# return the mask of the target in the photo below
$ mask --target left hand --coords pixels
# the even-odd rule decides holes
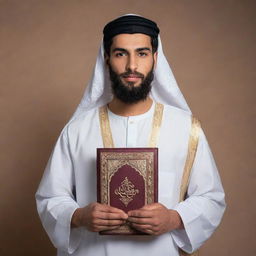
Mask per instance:
[[[134,210],[128,212],[128,220],[131,224],[132,227],[140,231],[153,235],[159,235],[170,231],[175,229],[179,229],[183,228],[183,224],[180,216],[177,211],[168,209],[163,205],[159,203],[155,203],[146,205],[140,209]]]

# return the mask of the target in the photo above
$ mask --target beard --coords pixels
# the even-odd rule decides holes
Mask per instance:
[[[119,75],[114,71],[113,70],[109,64],[109,72],[111,83],[111,85],[112,91],[115,97],[121,101],[127,104],[132,104],[145,100],[148,96],[151,90],[151,84],[154,78],[153,68],[154,66],[153,64],[151,69],[146,76],[138,72],[133,72],[129,71],[121,74]],[[122,83],[121,77],[129,76],[130,75],[135,75],[141,78],[142,80],[141,84],[136,86],[134,86],[134,82],[128,82],[126,86],[123,82]]]

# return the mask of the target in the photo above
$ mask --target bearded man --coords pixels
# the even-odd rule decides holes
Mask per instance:
[[[43,225],[53,244],[58,250],[58,255],[92,256],[97,255],[151,255],[179,255],[179,248],[186,252],[190,253],[198,249],[211,235],[219,224],[225,208],[224,193],[216,166],[202,129],[198,127],[198,144],[187,187],[185,200],[181,201],[180,195],[183,188],[184,174],[183,170],[188,170],[188,151],[190,154],[190,135],[194,119],[178,87],[163,53],[158,28],[155,22],[136,15],[124,15],[105,25],[103,40],[92,79],[78,108],[73,117],[63,130],[52,153],[36,195],[38,211]],[[113,139],[111,147],[148,147],[152,128],[152,123],[158,106],[162,108],[159,132],[155,139],[159,152],[159,194],[158,203],[149,204],[127,213],[114,207],[96,202],[96,148],[103,147],[104,139],[102,135],[99,111],[105,109],[110,124],[111,134]],[[116,229],[128,221],[134,229],[149,235],[146,236],[102,236],[97,232]]]

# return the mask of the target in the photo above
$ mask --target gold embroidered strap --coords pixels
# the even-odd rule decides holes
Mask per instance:
[[[188,147],[188,151],[184,169],[183,174],[180,191],[180,196],[179,200],[180,202],[184,200],[187,192],[191,170],[193,165],[197,149],[199,137],[199,134],[201,127],[200,123],[196,118],[192,117],[192,121],[190,134]],[[191,254],[185,252],[180,249],[179,251],[180,255],[181,256],[196,256],[200,255],[198,250]]]
[[[100,125],[101,129],[102,136],[104,148],[114,148],[114,145],[111,131],[109,119],[108,117],[107,106],[103,106],[99,108]]]
[[[200,127],[200,123],[197,119],[193,117],[192,120],[192,122],[190,134],[188,147],[188,151],[184,169],[183,174],[180,191],[180,194],[179,201],[183,201],[185,198],[188,187],[190,174],[194,161],[195,156],[196,154],[198,142]]]
[[[104,147],[107,148],[114,148],[114,144],[110,126],[110,124],[108,116],[107,106],[103,106],[99,108],[99,114],[100,124],[103,142]],[[149,147],[156,147],[161,124],[162,120],[163,110],[164,106],[160,103],[156,103],[154,113],[152,125],[151,135],[150,136]]]
[[[156,147],[159,135],[160,127],[161,127],[163,111],[164,107],[162,104],[158,103],[156,103],[153,119],[152,128],[151,134],[148,146],[151,147]]]

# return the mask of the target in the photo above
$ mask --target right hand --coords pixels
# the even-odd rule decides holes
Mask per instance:
[[[128,217],[128,215],[123,211],[117,208],[111,207],[111,206],[94,202],[88,205],[83,208],[80,208],[76,209],[72,217],[71,223],[71,227],[76,227],[85,226],[89,231],[96,232],[107,230],[111,230],[115,229],[119,227],[125,223]]]

